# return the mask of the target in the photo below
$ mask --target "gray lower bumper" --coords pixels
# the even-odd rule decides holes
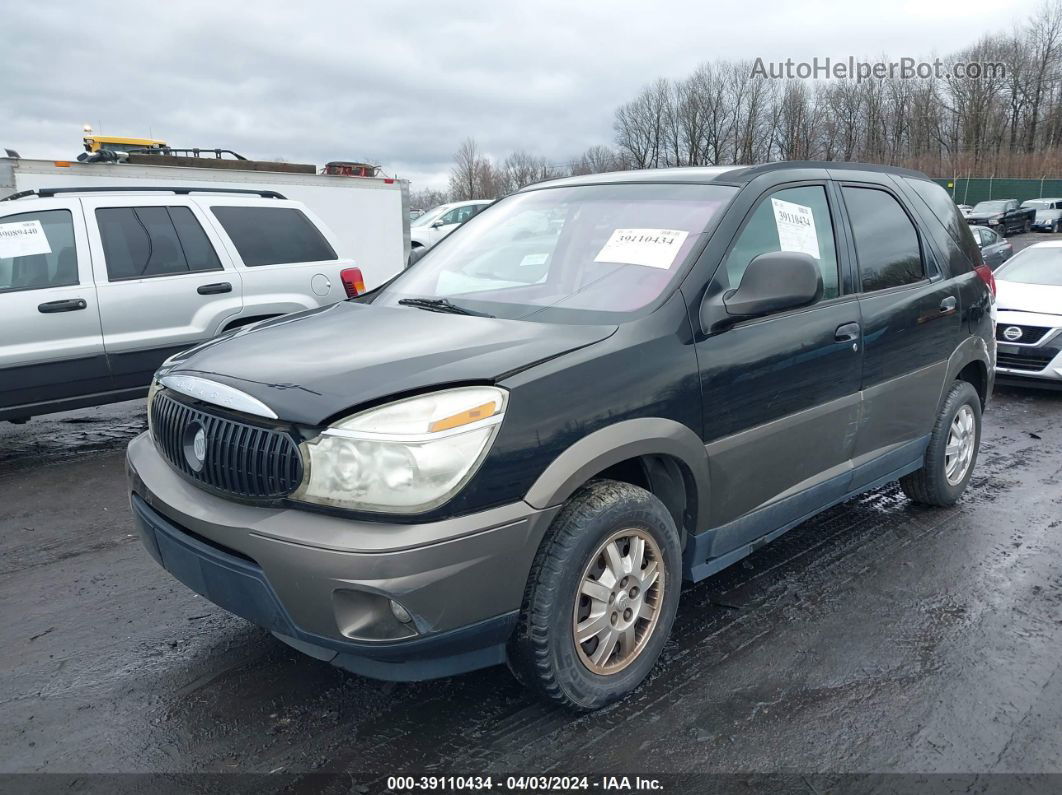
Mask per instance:
[[[147,550],[175,577],[217,604],[270,630],[295,647],[358,673],[385,679],[421,679],[452,674],[504,661],[504,647],[521,603],[530,565],[556,509],[538,511],[521,502],[438,523],[405,525],[361,522],[299,509],[262,507],[231,502],[200,490],[177,474],[159,455],[145,433],[132,441],[127,454],[133,507]],[[413,615],[412,624],[400,624],[389,611],[392,598]]]

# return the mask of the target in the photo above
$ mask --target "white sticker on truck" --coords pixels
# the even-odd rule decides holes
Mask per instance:
[[[633,228],[635,229],[616,229],[595,258],[594,262],[602,262],[631,264],[663,269],[668,269],[673,265],[679,250],[689,234],[687,231],[678,230]]]
[[[10,223],[0,223],[0,258],[22,257],[40,254],[51,254],[51,249],[42,226],[39,220],[32,220]]]
[[[821,258],[812,209],[809,207],[773,198],[772,203],[781,250],[805,253],[817,259]]]

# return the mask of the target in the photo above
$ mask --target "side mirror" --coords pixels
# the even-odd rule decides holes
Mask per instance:
[[[786,251],[762,253],[749,263],[737,289],[715,294],[707,294],[699,312],[702,328],[707,333],[717,330],[719,326],[739,320],[767,315],[812,304],[822,297],[823,283],[817,261],[808,254]]]
[[[443,221],[444,220],[441,219],[437,220],[431,224],[431,228],[436,229],[437,229],[444,225]]]

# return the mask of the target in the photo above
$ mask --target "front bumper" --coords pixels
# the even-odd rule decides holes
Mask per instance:
[[[522,502],[440,522],[408,525],[356,521],[308,510],[254,506],[226,500],[197,488],[169,466],[145,432],[130,442],[127,457],[132,507],[146,548],[175,578],[214,603],[265,628],[299,650],[359,674],[382,679],[409,681],[447,676],[504,662],[506,642],[514,626],[533,558],[556,509],[539,511]],[[413,620],[400,623],[391,610],[391,599],[407,610]]]

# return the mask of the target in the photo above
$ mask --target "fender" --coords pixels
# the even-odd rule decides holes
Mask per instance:
[[[707,453],[703,442],[696,433],[687,426],[673,420],[662,418],[639,418],[624,421],[599,429],[576,442],[559,455],[536,480],[525,496],[525,501],[535,508],[542,509],[562,504],[580,487],[595,475],[608,467],[628,459],[645,455],[667,455],[679,460],[688,470],[695,485],[695,516],[707,515],[709,487],[709,475]]]
[[[984,364],[986,371],[986,387],[985,404],[990,400],[994,369],[986,341],[980,336],[975,334],[968,337],[959,344],[948,359],[946,377],[942,385],[941,392],[938,396],[938,412],[945,399],[950,386],[956,379],[959,373],[969,364],[976,361]]]

